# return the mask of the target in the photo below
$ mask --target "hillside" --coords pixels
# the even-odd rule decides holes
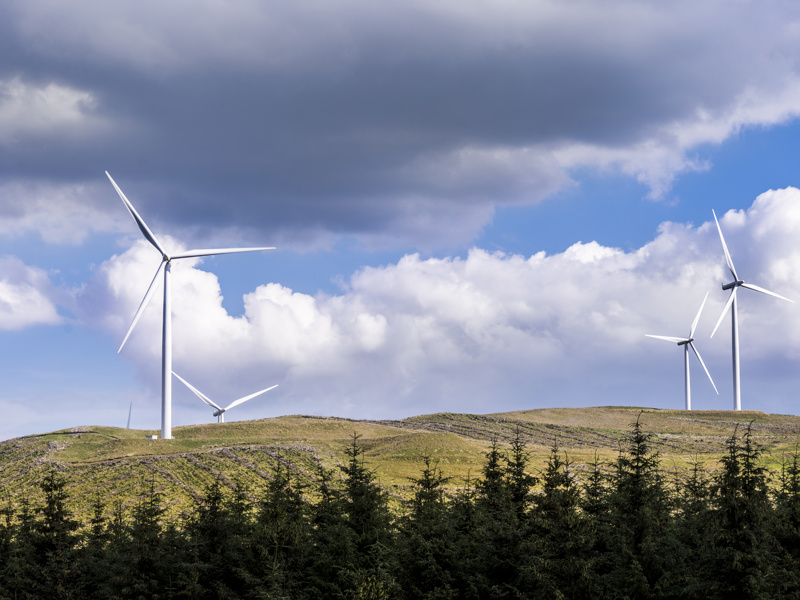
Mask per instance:
[[[420,416],[397,421],[373,421],[303,416],[287,416],[263,420],[189,426],[173,429],[175,440],[147,440],[144,436],[158,432],[87,426],[0,442],[0,481],[6,499],[17,504],[23,497],[36,504],[41,494],[37,485],[44,473],[55,466],[65,477],[73,511],[82,519],[87,519],[92,501],[101,494],[107,506],[129,506],[152,484],[164,494],[170,518],[176,518],[192,506],[216,477],[229,486],[245,486],[253,500],[278,460],[290,465],[303,480],[314,481],[318,467],[333,468],[343,462],[345,448],[358,433],[370,468],[375,470],[378,480],[396,497],[404,496],[410,477],[418,477],[424,454],[430,454],[457,486],[466,478],[479,475],[484,456],[492,439],[506,445],[517,429],[528,443],[533,473],[543,465],[555,441],[579,470],[596,456],[603,462],[615,460],[620,440],[639,416],[644,429],[653,434],[665,468],[683,470],[695,459],[710,469],[716,468],[726,440],[738,425],[751,423],[756,440],[765,447],[768,466],[776,469],[784,453],[795,452],[800,438],[800,417],[768,414],[756,411],[686,411],[614,407],[543,409],[484,415],[446,413]]]

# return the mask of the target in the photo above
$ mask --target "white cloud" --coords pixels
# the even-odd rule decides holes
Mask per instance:
[[[98,175],[95,181],[59,184],[19,179],[11,181],[0,181],[0,235],[12,239],[33,233],[41,237],[43,241],[52,244],[82,244],[90,233],[131,232],[130,218],[122,207],[100,169]]]
[[[54,301],[55,291],[46,272],[35,267],[27,266],[15,257],[5,256],[0,259],[0,330],[17,330],[34,325],[43,324],[56,324],[62,321]]]
[[[712,110],[699,108],[691,115],[656,127],[650,136],[633,144],[617,147],[599,144],[569,143],[553,149],[553,155],[558,165],[566,171],[586,166],[606,170],[618,170],[635,178],[650,189],[649,197],[659,200],[669,191],[676,177],[684,173],[702,171],[711,168],[711,164],[692,155],[693,150],[704,144],[719,144],[748,127],[769,127],[785,123],[800,116],[800,78],[789,76],[774,85],[761,89],[747,88],[729,105]]]
[[[100,131],[109,130],[109,124],[105,119],[94,114],[98,104],[90,92],[51,82],[44,85],[29,84],[18,78],[0,80],[0,144],[11,146],[25,139],[45,135],[51,138],[69,137],[74,138],[85,138]]]
[[[645,338],[643,334],[684,335],[706,290],[713,290],[698,332],[698,344],[723,394],[719,398],[698,387],[695,403],[698,408],[726,408],[725,389],[729,359],[725,328],[712,340],[707,338],[727,297],[718,287],[729,278],[713,220],[698,227],[665,222],[653,241],[632,253],[580,241],[558,255],[513,256],[473,249],[466,258],[427,259],[408,254],[396,264],[357,271],[342,294],[309,296],[270,282],[245,295],[245,314],[234,318],[223,309],[217,278],[188,261],[174,266],[175,369],[212,397],[224,401],[277,382],[282,392],[266,407],[243,407],[239,418],[290,412],[316,412],[381,417],[442,410],[487,412],[537,406],[628,403],[680,406],[682,395],[680,356]],[[800,283],[795,276],[800,268],[800,190],[792,188],[761,194],[748,211],[724,214],[720,220],[739,273],[744,279],[800,300]],[[740,312],[745,390],[773,389],[775,376],[762,374],[766,366],[800,357],[800,314],[796,306],[754,293],[742,297]],[[87,313],[101,315],[104,326],[120,340],[159,261],[144,241],[104,264],[82,301]],[[124,352],[154,388],[159,380],[160,310],[151,306]],[[782,374],[789,395],[796,384],[792,370]]]

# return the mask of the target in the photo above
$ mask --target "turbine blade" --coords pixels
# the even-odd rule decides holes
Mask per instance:
[[[145,238],[164,256],[168,255],[152,233],[143,220],[107,171],[105,171],[107,176],[116,190],[118,194],[134,219]]]
[[[172,370],[172,374],[176,377],[182,382],[196,395],[204,402],[208,405],[218,410],[225,411],[221,407],[212,401],[206,396],[173,371]]]
[[[732,303],[735,298],[738,286],[733,288],[728,300],[711,334],[712,339],[716,331],[719,327],[722,321],[729,309]]]
[[[700,363],[703,367],[715,391],[718,396],[719,393],[707,368],[699,353],[696,348],[691,341],[689,344],[697,357]]]
[[[233,253],[249,252],[267,250],[274,250],[276,247],[257,247],[253,248],[238,248],[216,249],[199,249],[175,254],[170,257],[175,259],[194,257],[208,256]]]
[[[153,295],[158,288],[159,276],[166,263],[167,262],[162,260],[150,285],[142,301],[124,338],[118,350],[118,354],[122,350],[127,340],[151,299]]]
[[[253,398],[273,389],[279,386],[278,385],[274,385],[270,387],[236,400],[227,406],[224,410],[226,411]]]
[[[736,273],[734,265],[722,233],[721,228],[718,221],[715,213],[712,208],[712,213],[714,217],[717,227],[722,244],[727,264],[735,280],[739,280],[738,276]]]
[[[692,324],[689,336],[690,338],[694,336],[695,331],[708,296],[710,292],[707,292],[694,320]]]
[[[751,284],[746,283],[742,283],[741,286],[758,292],[773,296],[774,297],[794,303],[794,301],[790,299],[786,298],[775,293],[758,286]]]
[[[684,338],[665,336],[661,336],[655,335],[645,334],[646,337],[654,338],[676,343],[687,342],[689,338]]]

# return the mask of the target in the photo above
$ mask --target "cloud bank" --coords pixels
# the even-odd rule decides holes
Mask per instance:
[[[768,127],[797,117],[800,95],[798,68],[798,7],[793,2],[691,2],[543,0],[497,4],[479,0],[431,3],[414,0],[376,5],[360,0],[310,4],[238,0],[222,3],[84,1],[66,4],[49,0],[11,0],[0,6],[0,187],[16,186],[13,204],[25,206],[29,222],[47,224],[48,204],[37,203],[30,181],[45,182],[62,198],[77,186],[96,186],[108,168],[142,211],[183,239],[208,237],[208,225],[235,230],[250,241],[266,236],[280,245],[329,244],[339,236],[355,236],[366,243],[446,248],[473,239],[499,206],[536,203],[569,184],[576,169],[590,168],[630,175],[646,185],[652,198],[662,198],[680,173],[709,168],[701,153],[704,145],[717,144],[747,127]],[[97,223],[98,230],[113,230],[112,220]],[[85,227],[77,216],[70,219],[77,231]]]
[[[725,327],[712,339],[708,338],[728,296],[719,288],[729,277],[716,228],[712,220],[697,225],[664,222],[652,242],[629,252],[580,241],[559,254],[507,255],[474,248],[464,258],[422,259],[415,253],[382,268],[365,268],[353,274],[340,294],[305,295],[276,283],[265,283],[244,297],[244,314],[235,317],[224,310],[218,280],[196,261],[179,261],[174,266],[174,369],[214,399],[225,402],[271,384],[280,383],[279,392],[260,406],[242,406],[236,418],[298,413],[384,418],[438,411],[489,412],[548,406],[632,404],[681,408],[683,403],[682,358],[677,348],[644,337],[644,333],[685,336],[706,291],[712,290],[696,339],[720,391],[719,398],[695,370],[695,408],[730,408],[730,340]],[[747,211],[730,211],[719,219],[738,271],[745,280],[800,300],[800,247],[800,190],[790,188],[762,193]],[[768,409],[773,391],[794,389],[795,369],[776,369],[800,358],[800,313],[795,305],[755,293],[742,294],[740,305],[744,407]],[[160,258],[144,241],[102,264],[78,302],[85,314],[120,341]],[[155,299],[122,353],[156,395],[160,381],[160,310]],[[196,398],[176,391],[177,404],[193,408]]]

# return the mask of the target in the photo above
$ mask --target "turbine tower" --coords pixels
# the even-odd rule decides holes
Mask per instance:
[[[171,439],[172,419],[171,403],[172,391],[172,381],[171,377],[172,367],[171,289],[170,284],[171,261],[176,259],[275,249],[271,247],[224,249],[201,249],[173,254],[169,254],[158,241],[121,190],[106,170],[106,174],[145,238],[157,249],[162,256],[162,260],[150,285],[137,311],[118,351],[120,352],[151,299],[157,288],[159,276],[163,269],[164,275],[163,316],[162,327],[162,404],[161,435],[162,439]]]
[[[218,423],[224,423],[224,413],[234,407],[275,388],[279,385],[274,385],[270,387],[241,398],[234,401],[224,408],[221,407],[215,403],[202,393],[173,371],[172,373],[192,391],[196,395],[205,403],[215,409],[216,409],[212,416],[216,416],[218,419]]]
[[[729,298],[710,337],[712,337],[719,327],[728,310],[731,309],[732,336],[733,393],[733,410],[741,411],[740,370],[738,328],[737,293],[738,288],[742,287],[772,296],[790,302],[794,301],[758,286],[747,283],[740,279],[736,271],[715,213],[712,208],[712,213],[716,223],[728,267],[734,279],[731,283],[722,284],[722,290],[732,290]]]
[[[646,334],[646,337],[654,338],[676,343],[684,348],[685,382],[685,408],[687,411],[691,410],[690,368],[689,350],[690,346],[705,371],[717,395],[718,391],[704,362],[694,344],[694,334],[700,317],[708,296],[707,292],[694,320],[691,326],[688,338],[671,337]]]

